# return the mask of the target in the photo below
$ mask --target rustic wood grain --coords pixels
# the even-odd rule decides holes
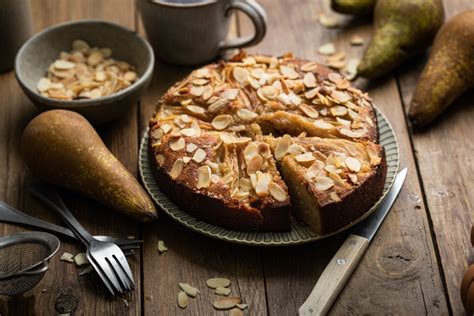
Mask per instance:
[[[436,258],[416,170],[403,112],[395,80],[392,77],[369,84],[359,79],[357,85],[368,90],[382,111],[392,123],[399,141],[401,153],[401,166],[407,166],[409,171],[406,183],[395,205],[369,247],[368,251],[330,312],[337,315],[342,314],[382,313],[387,314],[446,314],[448,310]],[[369,40],[371,32],[370,21],[344,19],[343,27],[333,30],[324,29],[316,20],[317,13],[323,11],[329,12],[328,6],[316,1],[299,1],[297,6],[290,1],[279,1],[279,6],[268,0],[259,0],[267,12],[269,20],[269,31],[264,42],[250,51],[279,54],[292,50],[298,57],[322,60],[315,51],[322,44],[333,41],[338,49],[346,51],[349,56],[362,56],[363,47],[349,47],[348,41],[351,35],[358,34]],[[273,249],[264,251],[264,270],[266,281],[268,307],[271,315],[288,315],[295,314],[297,309],[306,299],[325,265],[340,244],[342,239],[335,239],[320,243],[314,243],[303,247],[283,250]],[[250,32],[249,24],[243,19],[243,33]],[[280,259],[279,263],[275,264],[277,255]]]
[[[122,315],[126,314],[137,315],[141,314],[141,272],[140,255],[136,256],[130,261],[136,284],[136,288],[133,294],[116,299],[105,297],[106,290],[94,274],[78,277],[79,270],[72,264],[58,261],[64,250],[74,254],[85,250],[82,246],[61,237],[63,243],[58,253],[51,262],[50,270],[38,286],[20,298],[13,299],[1,298],[0,303],[0,313],[4,315],[49,315],[68,312],[74,309],[76,314],[107,314]],[[0,156],[5,163],[1,167],[0,198],[15,207],[37,217],[59,223],[55,216],[27,193],[26,184],[31,178],[21,160],[19,152],[19,138],[24,127],[38,112],[21,91],[12,72],[0,76],[1,121]],[[116,22],[134,29],[134,9],[133,0],[108,1],[82,0],[66,1],[44,0],[31,0],[35,29],[38,31],[50,25],[70,20],[89,18],[100,18]],[[105,208],[97,203],[68,192],[63,194],[66,202],[84,225],[94,234],[106,234],[116,236],[139,235],[139,225]],[[131,171],[136,174],[137,138],[137,112],[135,108],[125,119],[101,127],[99,131],[106,144],[111,150],[125,165]],[[1,234],[8,234],[21,229],[12,225],[0,224]]]
[[[212,277],[225,277],[231,280],[231,296],[238,296],[247,304],[251,315],[267,315],[266,307],[264,282],[262,268],[261,252],[259,248],[234,245],[199,235],[180,225],[162,213],[159,220],[155,223],[144,226],[143,234],[145,241],[143,255],[145,259],[143,263],[144,283],[144,312],[148,315],[224,315],[223,311],[216,311],[211,304],[222,297],[214,294],[205,284],[206,280]],[[149,120],[155,110],[156,102],[170,86],[188,74],[193,68],[168,65],[158,61],[154,72],[154,76],[151,84],[141,101],[140,112],[140,130],[142,135],[148,125]],[[183,311],[177,306],[178,282],[189,283],[199,289],[201,293],[195,298],[190,298],[189,306]],[[169,249],[166,253],[159,255],[157,248],[157,240],[163,240]],[[230,36],[235,36],[237,32],[234,21]],[[141,22],[139,31],[144,34]]]
[[[462,278],[469,264],[474,263],[474,259],[470,239],[470,232],[474,215],[474,193],[471,189],[474,185],[474,145],[472,140],[474,121],[474,95],[472,91],[463,96],[444,113],[441,118],[423,131],[412,131],[412,142],[424,190],[424,194],[433,226],[433,231],[438,247],[446,282],[449,300],[453,314],[462,314],[464,311],[459,293],[459,289]],[[406,111],[409,107],[413,93],[428,55],[413,60],[398,71],[398,76],[401,94]],[[474,9],[474,3],[469,0],[452,0],[444,2],[446,20],[465,10]]]

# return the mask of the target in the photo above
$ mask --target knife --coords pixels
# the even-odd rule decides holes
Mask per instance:
[[[385,198],[375,212],[362,222],[353,227],[350,234],[331,260],[326,267],[307,299],[299,309],[299,315],[304,316],[325,315],[349,278],[368,247],[369,243],[372,239],[385,218],[401,190],[407,174],[407,168],[404,169],[398,173],[392,187]]]

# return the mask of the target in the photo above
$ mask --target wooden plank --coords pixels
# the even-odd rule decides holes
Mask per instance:
[[[114,314],[121,315],[128,314],[137,315],[141,314],[141,281],[140,256],[131,259],[131,266],[137,286],[133,293],[114,300],[105,297],[106,291],[97,278],[92,274],[82,277],[78,276],[79,269],[68,263],[60,262],[59,258],[64,251],[74,253],[83,252],[84,248],[77,243],[62,238],[63,243],[58,253],[51,262],[49,271],[39,285],[24,296],[16,299],[1,298],[0,303],[0,313],[7,315],[19,315],[34,314],[47,315],[68,312],[67,304],[76,304],[75,314]],[[2,160],[6,162],[1,169],[0,192],[1,198],[10,204],[32,215],[55,222],[60,223],[49,211],[27,193],[25,183],[30,179],[19,153],[19,138],[24,127],[38,112],[22,93],[11,72],[0,76],[1,129],[0,152]],[[31,0],[35,29],[38,31],[50,25],[69,20],[88,18],[99,18],[117,22],[134,29],[134,7],[133,0],[116,1],[112,0],[101,1],[87,0],[62,1],[48,0]],[[139,235],[139,224],[108,210],[103,211],[105,207],[68,192],[65,196],[66,202],[84,225],[93,233],[117,236]],[[136,175],[137,137],[137,112],[135,108],[124,119],[101,127],[99,131],[109,149]],[[1,224],[0,228],[3,234],[8,234],[21,229],[10,225]]]
[[[407,181],[395,205],[369,247],[368,251],[333,307],[331,313],[336,315],[343,314],[444,314],[448,312],[428,221],[423,203],[412,152],[400,99],[395,80],[392,77],[369,84],[359,79],[356,84],[370,93],[379,107],[392,123],[399,141],[401,156],[401,166],[407,166],[409,170]],[[259,0],[267,12],[269,23],[269,30],[265,41],[250,51],[277,54],[292,51],[299,57],[322,60],[315,52],[321,44],[332,41],[339,50],[346,51],[350,57],[362,56],[363,47],[349,47],[348,40],[354,34],[359,34],[368,40],[371,33],[369,22],[347,19],[344,26],[339,29],[328,30],[319,25],[316,19],[316,14],[321,11],[329,11],[327,3],[323,7],[319,1],[299,1],[297,6],[290,1],[281,1]],[[328,261],[333,256],[344,236],[339,236],[325,241],[294,248],[264,250],[264,268],[266,283],[268,307],[271,315],[288,315],[295,314],[298,308],[305,300]],[[252,31],[247,19],[242,18],[243,35]]]
[[[472,155],[474,148],[472,141],[472,127],[474,123],[474,95],[472,91],[463,96],[449,109],[443,115],[442,119],[437,121],[429,128],[423,131],[413,131],[412,140],[424,190],[424,194],[433,226],[433,231],[437,244],[445,277],[448,295],[453,314],[462,314],[464,310],[459,293],[460,283],[469,263],[473,263],[472,250],[470,239],[470,232],[474,215],[474,193],[470,188],[474,186],[474,162]],[[427,56],[422,56],[405,65],[398,73],[398,77],[404,106],[407,112],[420,74],[424,67]],[[465,0],[444,1],[446,20],[454,15],[468,9],[474,9],[473,1]]]
[[[223,315],[212,308],[212,302],[223,297],[215,295],[205,284],[207,279],[213,277],[225,277],[231,280],[231,295],[241,297],[242,301],[249,305],[250,314],[262,315],[266,314],[265,290],[262,270],[261,253],[259,248],[239,246],[215,240],[202,236],[183,227],[162,213],[158,221],[144,227],[143,235],[146,242],[143,249],[144,293],[144,313],[151,315],[176,315],[184,312],[190,315]],[[140,114],[140,129],[143,134],[153,113],[158,99],[172,84],[186,76],[193,69],[188,67],[178,67],[158,62],[154,72],[154,76],[151,84],[141,101]],[[181,311],[177,304],[178,282],[189,283],[199,289],[201,293],[194,299],[190,299],[189,305],[185,311]],[[156,249],[158,240],[164,240],[170,250],[160,256]],[[230,35],[234,36],[236,32],[235,23]],[[140,22],[140,32],[144,34],[143,29]]]

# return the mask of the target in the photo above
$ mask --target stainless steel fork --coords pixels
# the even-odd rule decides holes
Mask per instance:
[[[46,196],[54,203],[62,207],[54,208],[55,211],[70,228],[73,232],[87,247],[87,257],[97,273],[104,283],[111,294],[114,295],[132,290],[134,286],[133,276],[124,254],[117,245],[109,242],[102,242],[95,239],[77,220],[74,216],[67,208],[54,187],[44,184],[33,184],[29,189],[39,192],[41,195]]]

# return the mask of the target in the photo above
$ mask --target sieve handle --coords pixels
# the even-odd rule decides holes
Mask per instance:
[[[47,262],[43,262],[41,266],[40,267],[33,270],[28,270],[23,272],[17,273],[14,275],[15,277],[26,276],[32,276],[45,273],[49,268],[49,266]]]
[[[82,242],[87,246],[94,241],[93,237],[79,222],[74,216],[64,203],[56,189],[52,185],[34,183],[30,185],[30,192],[56,212],[57,215],[66,223],[76,236]]]

